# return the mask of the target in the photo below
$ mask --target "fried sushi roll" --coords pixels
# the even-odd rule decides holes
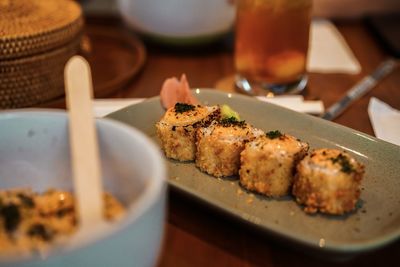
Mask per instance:
[[[293,182],[295,166],[306,154],[309,148],[308,144],[303,142],[288,134],[283,134],[278,131],[271,131],[246,144],[240,156],[241,166],[239,173],[240,177],[240,183],[244,188],[272,197],[278,197],[286,195],[289,193]]]
[[[314,213],[318,211],[329,214],[340,215],[352,211],[355,207],[360,195],[360,191],[359,187],[364,173],[364,166],[358,162],[346,152],[335,149],[319,149],[314,151],[300,162],[297,166],[297,172],[295,178],[292,192],[295,197],[297,202],[305,206],[305,211],[309,213]]]
[[[220,108],[217,106],[190,105],[190,104],[177,103],[174,107],[168,109],[162,119],[158,122],[156,124],[157,135],[161,141],[161,145],[166,155],[166,157],[180,161],[193,161],[195,157],[196,146],[195,143],[195,134],[197,128],[209,125],[214,120],[220,118]]]
[[[200,170],[216,177],[223,177],[237,175],[240,165],[240,154],[243,149],[246,142],[251,140],[264,133],[243,121],[239,121],[233,117],[212,123],[209,127],[202,128],[197,129],[197,141],[196,145],[197,147],[195,163]]]

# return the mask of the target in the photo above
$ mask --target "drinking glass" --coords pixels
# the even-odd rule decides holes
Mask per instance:
[[[236,71],[235,84],[240,91],[254,95],[297,94],[304,89],[307,83],[306,66],[310,24],[311,18],[312,0],[237,0],[237,10],[235,36],[235,67]]]

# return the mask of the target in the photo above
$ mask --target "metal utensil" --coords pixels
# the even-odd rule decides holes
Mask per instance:
[[[333,120],[338,116],[351,104],[355,101],[360,98],[377,85],[377,83],[393,71],[398,64],[395,59],[387,59],[376,68],[373,73],[365,77],[348,91],[344,97],[327,109],[327,111],[320,117],[327,120]]]

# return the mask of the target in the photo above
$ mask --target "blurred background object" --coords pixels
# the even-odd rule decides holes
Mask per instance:
[[[366,22],[369,27],[375,35],[375,36],[381,43],[384,48],[393,56],[400,59],[400,11],[396,13],[382,14],[378,14],[369,16],[366,18]]]
[[[107,97],[121,89],[134,79],[140,72],[146,61],[146,47],[140,39],[126,30],[113,28],[109,25],[99,24],[90,24],[90,18],[86,18],[87,20],[81,47],[81,53],[88,61],[91,66],[92,70],[94,97]]]
[[[314,15],[318,17],[341,18],[354,18],[374,14],[391,12],[400,11],[400,0],[339,0],[314,0]]]
[[[400,1],[396,0],[318,0],[314,0],[314,15],[320,17],[342,18],[359,17],[366,15],[400,11]],[[118,10],[117,0],[80,0],[86,13],[92,15],[118,15],[119,11]],[[175,2],[179,4],[180,3],[191,2],[186,0],[176,0]],[[233,4],[236,0],[223,0],[220,2],[228,2]],[[149,4],[155,0],[143,0],[143,3],[148,2]],[[135,2],[135,0],[125,0],[128,2]],[[165,1],[160,0],[160,2],[170,2],[169,0]],[[200,1],[197,2],[210,2],[212,1]],[[219,0],[214,0],[213,2],[219,2]]]
[[[241,92],[252,95],[264,95],[295,94],[300,92],[306,87],[307,81],[306,67],[312,7],[312,0],[270,0],[266,1],[252,0],[237,0],[237,11],[235,33],[235,51],[236,87]]]
[[[181,44],[185,45],[190,44],[208,43],[220,38],[231,29],[234,21],[235,11],[233,2],[228,0],[118,0],[117,3],[122,16],[129,26],[153,40],[164,43],[173,44]]]
[[[0,0],[0,7],[1,12],[0,21],[0,109],[24,107],[42,103],[64,94],[63,79],[63,71],[64,65],[69,58],[78,52],[84,23],[80,6],[73,1],[65,0],[51,0],[47,1],[35,0],[28,1],[20,0]]]
[[[80,5],[81,4],[85,14],[93,16],[115,16],[119,15],[118,7],[117,4],[116,0],[79,0]]]

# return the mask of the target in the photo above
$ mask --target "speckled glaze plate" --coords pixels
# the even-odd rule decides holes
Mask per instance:
[[[345,216],[309,215],[302,211],[302,207],[296,204],[292,197],[273,199],[250,193],[241,188],[236,179],[218,179],[201,172],[191,163],[181,163],[166,159],[169,171],[169,185],[178,189],[261,230],[278,237],[291,244],[337,255],[353,255],[381,247],[397,239],[400,235],[400,147],[391,144],[362,133],[331,122],[262,102],[257,99],[237,94],[229,94],[213,90],[197,89],[193,92],[204,105],[227,104],[240,113],[241,117],[253,125],[266,131],[278,129],[283,132],[291,134],[309,143],[311,148],[336,148],[346,150],[366,166],[366,174],[362,182],[362,192],[358,207],[354,212]],[[158,142],[154,125],[164,113],[157,96],[146,101],[112,113],[108,117],[124,122],[141,130]]]

